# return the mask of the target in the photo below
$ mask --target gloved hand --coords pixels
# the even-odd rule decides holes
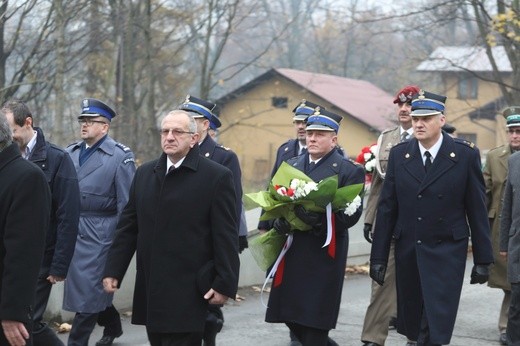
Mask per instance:
[[[291,226],[289,222],[284,218],[283,217],[281,218],[275,219],[274,223],[273,224],[273,228],[280,234],[285,235],[291,233]]]
[[[248,248],[248,243],[247,236],[239,236],[239,253],[243,253],[241,252],[246,248]]]
[[[384,280],[387,267],[386,265],[382,264],[371,264],[369,274],[372,279],[378,284],[381,286],[384,284]]]
[[[294,207],[294,209],[295,215],[302,221],[306,224],[313,227],[317,226],[321,226],[323,215],[322,213],[312,212],[313,211],[308,211],[303,207],[304,206],[299,204]]]
[[[485,265],[477,264],[478,265],[474,265],[471,273],[471,277],[470,284],[482,284],[487,282],[489,278],[489,265]]]
[[[372,229],[372,225],[365,222],[363,230],[365,239],[368,241],[366,242],[372,243],[372,233],[371,235]]]

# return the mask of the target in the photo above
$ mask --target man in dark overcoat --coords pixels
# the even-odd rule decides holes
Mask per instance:
[[[32,317],[37,279],[44,252],[46,232],[49,224],[51,205],[51,196],[48,183],[44,174],[37,166],[21,157],[18,145],[12,142],[12,132],[4,115],[0,113],[0,250],[0,318],[3,331],[0,335],[0,345],[32,345],[31,335],[33,322]]]
[[[323,248],[327,235],[327,221],[324,213],[316,213],[300,210],[296,215],[304,222],[314,228],[312,231],[294,231],[292,244],[284,256],[284,268],[275,274],[280,276],[278,285],[272,285],[266,316],[266,322],[285,323],[304,346],[323,346],[328,344],[328,330],[335,328],[339,311],[348,249],[348,228],[352,227],[360,218],[362,211],[362,203],[350,217],[342,212],[332,213],[335,220],[335,244]],[[341,155],[336,151],[337,137],[341,116],[318,108],[316,112],[307,119],[306,134],[307,153],[292,159],[288,163],[306,174],[316,182],[338,174],[338,187],[364,183],[365,177],[364,169]],[[290,232],[286,219],[277,219],[273,227],[282,233]]]
[[[485,283],[488,277],[488,267],[493,261],[489,224],[487,217],[484,180],[482,176],[479,150],[471,143],[453,138],[442,132],[441,127],[445,124],[444,107],[446,97],[422,91],[412,99],[412,121],[415,138],[398,144],[391,149],[385,180],[379,201],[370,261],[370,276],[382,286],[391,242],[395,238],[395,258],[398,314],[397,331],[412,340],[417,340],[417,345],[436,345],[449,344],[454,327],[465,270],[469,236],[472,240],[474,264],[471,283]]]
[[[237,290],[239,270],[236,203],[232,174],[230,170],[200,155],[195,121],[187,111],[176,110],[169,113],[161,123],[161,142],[163,153],[159,159],[146,163],[139,167],[132,183],[129,201],[123,212],[117,228],[117,234],[108,256],[103,283],[106,291],[113,292],[120,285],[133,254],[137,250],[137,269],[133,305],[132,323],[145,325],[151,345],[201,345],[207,312],[208,304],[224,304],[229,297],[234,299]]]
[[[46,140],[42,128],[34,127],[32,113],[23,101],[12,99],[3,105],[2,111],[6,116],[13,133],[13,138],[19,146],[22,156],[39,166],[45,174],[51,190],[52,204],[50,224],[47,233],[45,251],[37,284],[34,314],[33,342],[35,346],[62,346],[63,342],[57,337],[56,332],[43,322],[44,315],[53,285],[65,280],[74,251],[79,221],[80,205],[79,188],[77,176],[72,160],[64,150]]]

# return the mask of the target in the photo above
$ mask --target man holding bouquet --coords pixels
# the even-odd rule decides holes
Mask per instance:
[[[292,230],[288,221],[283,218],[276,219],[273,226],[280,234],[293,233],[292,244],[286,253],[275,275],[275,283],[271,289],[266,317],[266,322],[277,323],[285,323],[296,336],[303,346],[324,346],[328,344],[328,334],[330,329],[335,328],[339,311],[348,247],[348,228],[352,227],[360,218],[362,211],[362,202],[353,213],[336,212],[332,214],[332,220],[327,221],[325,213],[311,212],[300,206],[296,206],[294,210],[297,217],[312,229],[308,231]],[[338,187],[365,183],[364,171],[362,167],[345,158],[335,150],[341,116],[318,108],[308,117],[306,127],[306,137],[307,153],[288,160],[288,164],[301,171],[316,182],[332,176],[338,175]],[[328,246],[322,247],[328,237],[327,223],[332,226],[332,240]]]

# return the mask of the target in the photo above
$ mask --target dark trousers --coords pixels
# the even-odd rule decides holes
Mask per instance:
[[[34,321],[33,330],[33,344],[36,346],[64,346],[63,342],[58,338],[56,334],[47,324],[42,321],[48,302],[52,287],[52,284],[46,279],[48,275],[48,268],[42,268],[37,282],[35,298],[34,313],[33,317]]]
[[[103,311],[99,312],[97,322],[100,326],[104,327],[103,336],[108,336],[119,337],[122,333],[122,328],[120,314],[112,304]]]
[[[203,333],[160,333],[150,332],[147,328],[147,333],[149,341],[151,346],[201,346],[202,342]]]
[[[417,341],[417,346],[440,346],[440,344],[437,344],[431,343],[430,338],[430,334],[429,325],[426,313],[423,305],[422,312],[420,329]]]
[[[88,346],[88,342],[91,334],[94,329],[98,317],[98,313],[76,313],[72,323],[72,328],[69,334],[67,346]]]
[[[299,324],[293,323],[286,323],[290,330],[297,338],[303,346],[328,346],[328,330],[323,330],[304,326]]]
[[[511,283],[511,299],[509,309],[507,328],[506,332],[507,338],[507,345],[512,346],[520,346],[520,283]]]

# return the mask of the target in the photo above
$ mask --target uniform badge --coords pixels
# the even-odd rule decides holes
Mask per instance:
[[[386,147],[386,151],[387,150],[391,149],[394,145],[392,143],[388,143]]]
[[[337,167],[339,165],[337,163],[333,163],[332,165],[333,167]]]
[[[288,151],[288,147],[287,146],[284,150],[286,153]]]
[[[205,153],[204,157],[205,155],[205,157],[209,157],[210,155],[208,151],[207,153]]]
[[[409,158],[410,156],[409,152],[408,154],[407,152],[405,155],[405,158]]]
[[[455,153],[451,152],[450,155],[450,157],[454,158],[456,156]]]

